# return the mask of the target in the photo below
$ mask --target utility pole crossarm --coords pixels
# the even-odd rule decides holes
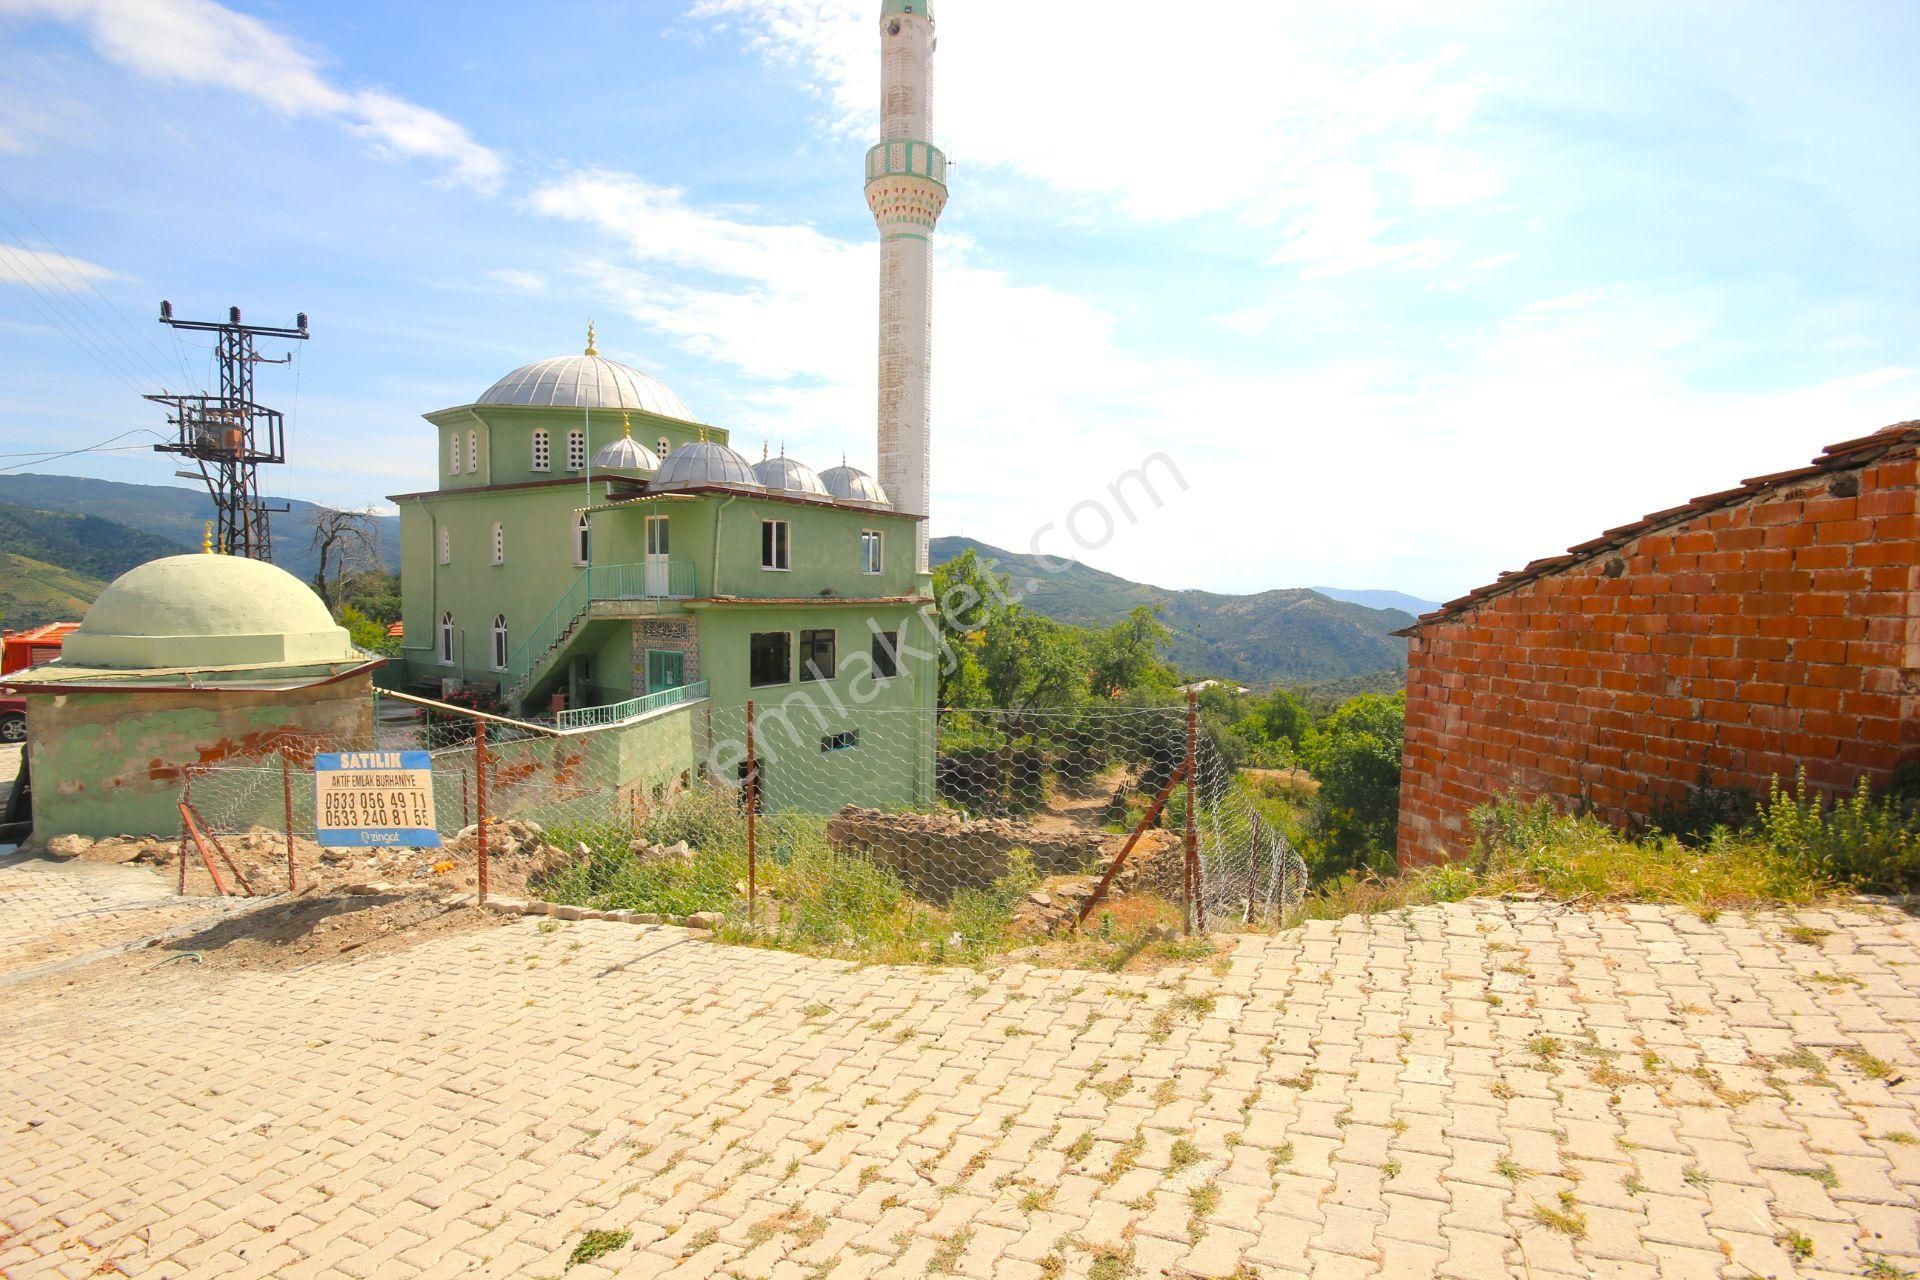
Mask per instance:
[[[260,499],[257,469],[260,464],[285,462],[283,415],[253,400],[255,364],[287,362],[260,358],[252,347],[257,337],[305,340],[309,335],[306,313],[298,314],[294,328],[242,324],[239,307],[231,307],[227,322],[176,320],[170,302],[162,301],[160,321],[178,330],[216,333],[220,381],[219,392],[194,395],[152,394],[143,398],[169,407],[169,422],[177,428],[176,440],[153,447],[194,460],[215,504],[217,549],[230,554],[271,561],[270,511],[287,509],[269,507]]]

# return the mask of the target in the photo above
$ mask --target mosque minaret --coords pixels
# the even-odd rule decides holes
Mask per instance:
[[[932,0],[883,0],[881,142],[869,151],[866,164],[866,195],[881,235],[878,386],[878,481],[898,510],[925,518],[930,510],[931,239],[947,196],[945,155],[932,144],[932,57],[937,45]],[[928,568],[928,526],[924,518],[917,527],[917,568]]]

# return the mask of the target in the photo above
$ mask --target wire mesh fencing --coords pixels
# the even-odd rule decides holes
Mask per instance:
[[[958,960],[1069,939],[1091,939],[1120,953],[1188,932],[1282,925],[1304,897],[1306,866],[1183,706],[1101,707],[1069,711],[838,708],[803,699],[726,708],[695,700],[589,730],[502,719],[416,699],[384,699],[376,711],[375,747],[429,752],[439,849],[308,850],[314,828],[313,759],[317,751],[366,749],[367,742],[280,742],[255,756],[191,770],[184,796],[210,836],[283,849],[291,831],[297,864],[323,884],[354,878],[394,887],[418,881],[707,923],[739,939],[864,958]]]

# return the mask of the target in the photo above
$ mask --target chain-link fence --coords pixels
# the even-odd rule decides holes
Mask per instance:
[[[279,742],[256,757],[191,770],[184,797],[210,838],[284,851],[291,830],[296,861],[323,884],[353,876],[394,887],[404,880],[449,881],[495,892],[677,918],[704,916],[736,937],[832,953],[896,959],[959,959],[1072,937],[1102,938],[1120,949],[1190,931],[1283,924],[1306,890],[1305,865],[1195,723],[1190,705],[1047,711],[840,708],[804,700],[721,709],[704,699],[652,710],[624,723],[570,731],[390,695],[378,701],[374,747],[429,751],[440,850],[326,851],[302,847],[314,831],[312,763],[316,751],[365,749],[370,743]]]

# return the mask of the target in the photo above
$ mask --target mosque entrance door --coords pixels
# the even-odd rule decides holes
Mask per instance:
[[[649,650],[647,660],[647,692],[652,693],[678,687],[684,683],[684,654],[675,651]]]

